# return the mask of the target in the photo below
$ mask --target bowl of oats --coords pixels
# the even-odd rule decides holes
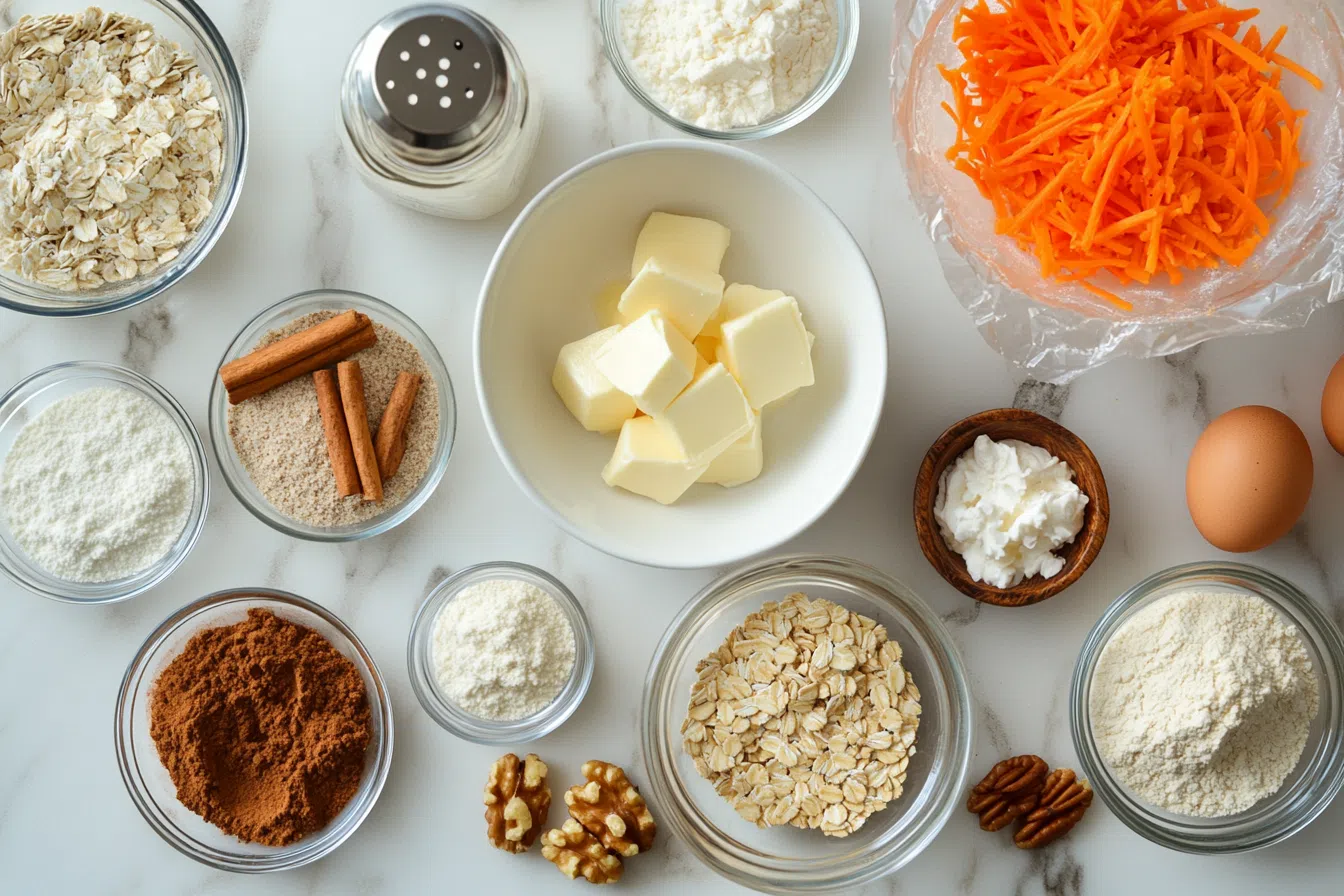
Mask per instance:
[[[849,891],[904,866],[930,844],[964,797],[973,736],[973,711],[965,672],[949,633],[940,618],[903,584],[877,570],[846,558],[793,554],[755,562],[710,584],[679,613],[657,646],[646,680],[640,725],[652,805],[665,825],[708,867],[743,886],[774,893]]]
[[[192,0],[127,0],[115,12],[92,8],[52,14],[48,3],[18,0],[6,6],[13,25],[0,36],[0,227],[0,307],[46,316],[83,316],[121,310],[159,295],[196,267],[218,241],[239,199],[246,163],[248,132],[246,104],[240,73],[220,32]]]

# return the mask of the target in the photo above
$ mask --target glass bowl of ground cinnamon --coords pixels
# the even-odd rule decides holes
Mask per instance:
[[[375,662],[353,631],[331,612],[313,602],[286,592],[257,588],[221,592],[203,597],[171,615],[150,635],[131,662],[117,697],[116,751],[123,780],[141,816],[174,848],[206,865],[225,870],[256,873],[296,868],[329,854],[356,831],[381,793],[391,762],[393,731],[390,696]]]
[[[297,294],[270,306],[247,323],[225,351],[210,392],[208,419],[212,447],[228,488],[256,518],[287,535],[311,541],[347,542],[379,535],[404,522],[429,500],[445,472],[454,441],[456,407],[448,370],[429,335],[391,304],[350,291],[323,289]]]

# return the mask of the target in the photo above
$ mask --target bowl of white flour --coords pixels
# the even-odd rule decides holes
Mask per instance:
[[[622,84],[649,111],[680,130],[709,139],[748,140],[779,134],[812,115],[836,92],[853,62],[858,40],[860,8],[858,0],[603,0],[599,8],[605,53]]]
[[[30,591],[49,598],[74,603],[106,603],[130,598],[159,584],[179,566],[198,540],[207,514],[209,481],[203,446],[184,408],[161,386],[127,368],[96,362],[69,362],[51,366],[29,376],[0,397],[0,571]]]
[[[1071,731],[1080,762],[1096,794],[1131,829],[1162,846],[1199,855],[1243,852],[1275,844],[1295,834],[1319,815],[1344,786],[1344,639],[1330,617],[1309,597],[1287,581],[1256,567],[1231,563],[1199,563],[1172,568],[1142,581],[1110,606],[1086,639],[1075,671],[1070,699]]]

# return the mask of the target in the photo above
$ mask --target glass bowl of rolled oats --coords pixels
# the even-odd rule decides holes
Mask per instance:
[[[854,888],[903,867],[932,841],[964,796],[972,742],[973,715],[968,684],[958,653],[941,619],[903,584],[872,568],[848,559],[815,555],[792,555],[759,561],[713,582],[684,608],[665,633],[655,653],[645,683],[641,728],[651,802],[660,819],[702,862],[732,881],[766,892],[820,892]]]
[[[58,5],[46,0],[7,2],[0,37],[0,306],[44,316],[81,316],[121,310],[160,294],[197,266],[219,239],[237,203],[245,172],[248,125],[241,75],[218,29],[192,0],[122,0],[114,11]]]

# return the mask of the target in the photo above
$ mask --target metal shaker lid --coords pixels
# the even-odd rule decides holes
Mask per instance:
[[[453,159],[493,123],[504,107],[509,80],[505,53],[493,25],[471,11],[455,5],[433,4],[410,7],[387,15],[368,32],[352,57],[349,75],[354,78],[359,107],[372,124],[387,135],[398,152],[418,161],[441,162]]]

